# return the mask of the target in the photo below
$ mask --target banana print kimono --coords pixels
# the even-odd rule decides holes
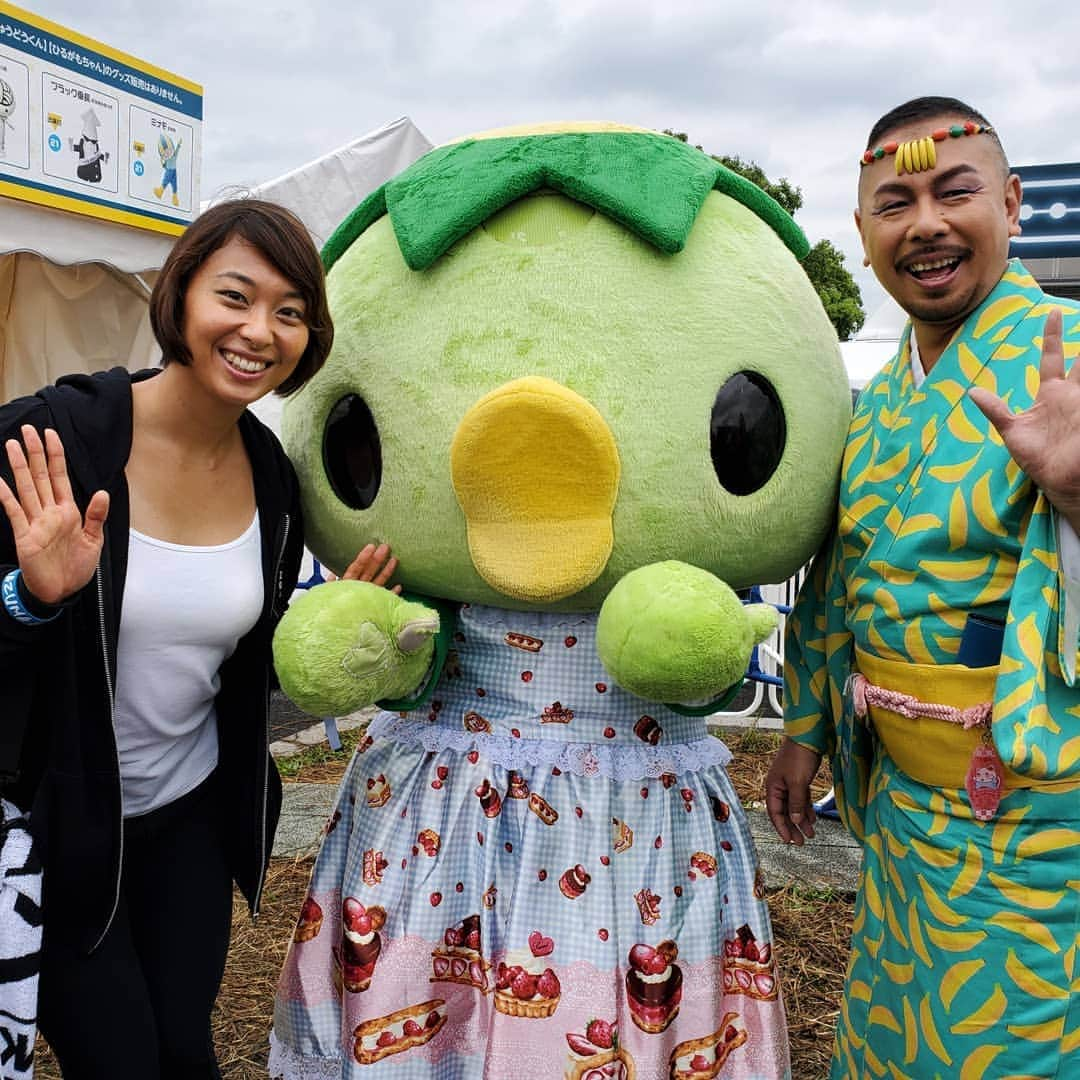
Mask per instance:
[[[911,376],[908,326],[898,353],[864,391],[855,409],[844,458],[836,529],[817,559],[788,624],[785,727],[792,739],[831,756],[841,814],[864,848],[863,868],[831,1074],[836,1078],[1080,1078],[1080,685],[1076,685],[1077,629],[1059,563],[1055,510],[1013,461],[997,433],[965,393],[973,385],[988,387],[1017,410],[1027,409],[1037,392],[1044,318],[1054,305],[1063,308],[1066,365],[1080,352],[1080,307],[1046,296],[1018,261],[1012,261],[994,290],[962,326],[918,390]],[[881,709],[857,718],[847,688],[856,670],[878,685],[959,709],[992,700],[992,721],[981,732],[937,719],[906,719]],[[1005,768],[1000,804],[991,820],[979,820],[965,786],[966,762],[981,740],[992,741]],[[962,634],[969,612],[1005,621],[1000,663],[987,669],[957,664]]]

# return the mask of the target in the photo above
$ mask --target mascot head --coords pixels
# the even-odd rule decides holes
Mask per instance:
[[[511,608],[598,609],[611,588],[633,569],[665,559],[701,567],[736,587],[786,578],[813,553],[828,527],[851,400],[835,333],[798,261],[807,251],[806,239],[785,212],[758,188],[694,148],[666,135],[608,125],[556,125],[490,133],[435,149],[369,197],[339,228],[323,250],[337,337],[327,365],[284,407],[283,438],[301,476],[309,546],[329,566],[340,571],[367,541],[389,541],[402,561],[401,580],[411,592]]]

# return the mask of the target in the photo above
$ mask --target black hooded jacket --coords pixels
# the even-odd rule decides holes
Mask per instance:
[[[112,713],[116,672],[116,650],[128,551],[129,510],[125,468],[132,444],[132,382],[155,375],[116,368],[103,374],[69,376],[31,396],[0,406],[0,442],[18,435],[22,424],[55,428],[63,442],[75,498],[82,510],[99,487],[111,494],[104,546],[96,574],[53,621],[29,627],[17,621],[0,605],[0,785],[5,796],[31,813],[31,826],[44,867],[45,932],[89,952],[99,943],[115,914],[124,845],[120,780]],[[297,579],[302,548],[302,526],[296,477],[275,436],[249,412],[238,422],[252,467],[261,530],[264,600],[259,620],[221,668],[218,698],[219,774],[225,801],[225,826],[233,876],[256,913],[281,802],[281,783],[268,751],[268,700],[272,676],[270,640]],[[0,511],[0,579],[17,564],[10,524]],[[0,452],[0,475],[12,483],[6,455]]]

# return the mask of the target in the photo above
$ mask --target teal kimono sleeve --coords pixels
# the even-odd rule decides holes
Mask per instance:
[[[1080,779],[1080,687],[1076,686],[1077,640],[1066,625],[1066,584],[1061,569],[1054,509],[1044,495],[1039,492],[1032,511],[1014,583],[1004,637],[1000,669],[996,685],[992,725],[994,742],[1004,763],[1017,772],[1037,780],[1062,781]]]
[[[796,742],[829,757],[832,766],[834,790],[841,818],[855,837],[862,839],[869,777],[875,748],[868,727],[854,716],[844,690],[853,665],[854,639],[846,621],[846,587],[843,573],[844,539],[833,534],[816,557],[788,621],[785,636],[785,662],[784,715],[785,733]]]
[[[793,740],[825,756],[831,755],[835,747],[835,712],[828,684],[829,612],[836,609],[831,600],[840,576],[837,564],[838,541],[832,536],[815,557],[808,575],[800,589],[792,611],[786,622],[784,644],[784,733]]]
[[[1056,523],[1054,534],[1058,542],[1059,563],[1058,592],[1060,610],[1059,621],[1059,658],[1065,680],[1069,686],[1076,686],[1077,661],[1080,657],[1080,539],[1067,522],[1055,513]]]

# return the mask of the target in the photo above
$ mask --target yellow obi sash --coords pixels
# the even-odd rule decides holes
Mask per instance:
[[[934,787],[963,788],[973,752],[983,740],[986,729],[982,726],[965,729],[959,724],[933,718],[907,717],[872,702],[869,706],[869,719],[885,750],[900,770],[918,782]],[[856,669],[873,684],[909,695],[923,702],[951,706],[962,711],[992,700],[999,666],[972,668],[961,665],[924,665],[902,661],[886,660],[856,649]],[[1004,767],[1006,789],[1053,786],[1017,773]]]

